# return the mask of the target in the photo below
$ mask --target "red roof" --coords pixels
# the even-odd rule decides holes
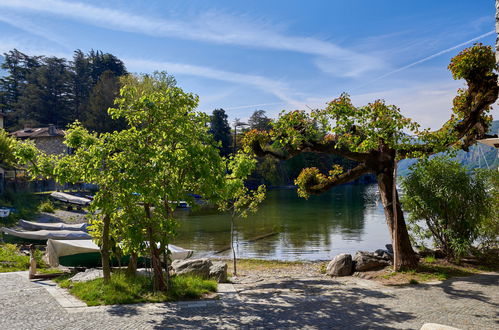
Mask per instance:
[[[55,136],[63,136],[65,135],[65,131],[60,129],[54,128],[53,127],[53,132],[50,132],[50,127],[43,127],[39,128],[27,128],[13,132],[12,135],[16,137],[21,139],[28,138],[48,137]]]

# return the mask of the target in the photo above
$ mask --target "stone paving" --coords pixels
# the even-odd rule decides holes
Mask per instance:
[[[76,299],[69,297],[48,282],[30,282],[24,273],[0,273],[0,329],[138,329],[189,328],[265,328],[269,329],[288,328],[313,329],[317,328],[338,329],[419,329],[424,323],[431,322],[449,325],[463,329],[499,329],[499,273],[488,273],[465,278],[453,279],[439,283],[402,287],[386,287],[373,282],[352,277],[337,279],[318,276],[301,278],[283,277],[272,279],[237,280],[236,284],[221,285],[221,299],[208,301],[112,306],[87,307]]]

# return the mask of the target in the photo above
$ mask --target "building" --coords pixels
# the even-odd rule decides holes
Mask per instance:
[[[60,154],[64,154],[68,152],[68,148],[63,143],[64,139],[65,131],[57,128],[53,125],[49,125],[48,127],[32,128],[26,128],[12,133],[11,135],[19,139],[24,140],[29,139],[34,141],[37,148],[44,152],[48,154],[56,155]]]

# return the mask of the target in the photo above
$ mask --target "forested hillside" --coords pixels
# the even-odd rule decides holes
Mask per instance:
[[[77,119],[89,129],[100,132],[110,131],[124,127],[124,123],[112,120],[107,114],[108,107],[112,106],[114,99],[119,91],[119,77],[127,73],[124,63],[114,55],[93,50],[85,54],[80,50],[76,50],[71,61],[61,58],[40,55],[30,56],[15,49],[4,54],[1,60],[2,77],[0,79],[0,111],[6,115],[5,128],[10,131],[26,127],[46,126],[52,124],[62,128]]]

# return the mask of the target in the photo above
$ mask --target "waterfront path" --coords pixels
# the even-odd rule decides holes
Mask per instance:
[[[499,273],[487,273],[464,278],[456,278],[439,283],[400,287],[386,287],[371,281],[351,277],[339,279],[333,279],[323,276],[260,278],[251,276],[237,279],[235,284],[221,285],[222,292],[219,300],[174,303],[87,307],[76,300],[68,297],[64,290],[55,288],[50,281],[30,282],[25,272],[0,274],[0,329],[137,329],[188,328],[261,328],[276,329],[280,328],[375,329],[399,328],[404,329],[419,329],[424,323],[431,322],[449,325],[464,329],[499,329]]]

